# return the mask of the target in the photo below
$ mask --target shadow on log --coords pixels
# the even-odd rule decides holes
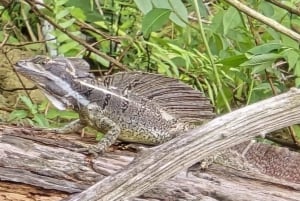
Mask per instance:
[[[256,143],[246,143],[234,146],[260,133],[267,132],[295,123],[300,122],[300,94],[298,90],[290,92],[244,108],[218,118],[167,143],[144,151],[140,154],[127,151],[114,150],[96,158],[73,152],[69,149],[76,148],[73,142],[81,139],[76,135],[57,135],[27,128],[23,128],[1,125],[0,132],[0,200],[61,200],[65,197],[65,200],[121,200],[127,198],[131,200],[269,200],[299,200],[300,194],[300,157],[298,153],[282,148]],[[87,192],[94,189],[92,199],[85,197]],[[88,142],[97,143],[91,138],[83,138]],[[212,159],[213,163],[202,166]],[[220,153],[221,149],[232,147]],[[101,192],[97,188],[104,185]],[[131,163],[138,154],[139,156],[135,161]],[[76,194],[86,189],[83,193]],[[72,199],[67,197],[72,194]]]

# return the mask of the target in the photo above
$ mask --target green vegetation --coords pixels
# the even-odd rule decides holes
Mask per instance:
[[[26,1],[16,1],[6,7],[0,7],[1,26],[0,37],[1,47],[22,49],[28,51],[32,51],[36,54],[46,54],[45,44],[52,49],[57,50],[58,55],[84,57],[93,61],[93,69],[99,74],[116,72],[122,70],[146,71],[159,73],[178,78],[205,93],[211,100],[219,114],[229,112],[233,108],[237,108],[283,92],[300,85],[300,64],[299,35],[293,36],[289,33],[284,34],[268,25],[245,14],[225,1],[207,4],[202,1],[185,1],[179,0],[165,1],[151,0],[117,1],[96,1],[66,0],[45,0],[45,7]],[[294,8],[299,4],[299,0],[283,1],[285,7],[276,6],[268,1],[262,1],[248,0],[245,4],[264,16],[281,24],[295,34],[299,33],[300,22],[299,11],[285,8]],[[51,114],[52,108],[44,115],[40,115],[45,112],[45,103],[35,105],[24,97],[20,96],[21,101],[27,106],[27,110],[15,110],[11,115],[10,120],[31,117],[31,123],[41,126],[48,126],[48,120],[55,118],[63,119],[69,116],[57,111]],[[57,41],[46,41],[42,33],[42,27],[47,20],[54,28],[50,33]]]
[[[17,122],[22,122],[25,124],[29,123],[31,125],[35,125],[37,126],[47,128],[45,127],[50,127],[50,123],[53,126],[61,126],[61,123],[68,120],[80,118],[76,112],[70,111],[60,111],[54,108],[49,108],[48,106],[48,102],[46,101],[41,102],[43,103],[37,104],[33,104],[31,100],[26,96],[21,95],[19,98],[25,107],[22,109],[16,109],[12,112],[10,114],[8,120],[10,122],[14,121]]]

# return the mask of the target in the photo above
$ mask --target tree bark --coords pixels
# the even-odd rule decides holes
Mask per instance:
[[[83,191],[91,185],[111,174],[121,170],[129,164],[137,154],[132,152],[116,150],[97,158],[92,158],[67,150],[72,144],[69,140],[79,140],[78,136],[70,135],[63,136],[51,134],[43,134],[28,128],[9,127],[1,125],[0,130],[1,141],[0,146],[0,153],[6,153],[0,155],[0,180],[0,200],[25,201],[29,200],[50,201],[57,201],[67,198],[69,194]],[[137,201],[156,200],[245,200],[298,200],[300,185],[300,154],[287,149],[259,143],[244,143],[213,157],[215,162],[207,167],[202,166],[205,162],[198,163],[186,170],[182,170],[174,177],[154,187],[140,196],[132,199]]]

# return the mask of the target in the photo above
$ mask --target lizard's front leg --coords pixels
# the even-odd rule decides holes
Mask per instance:
[[[107,150],[107,148],[113,144],[115,142],[119,135],[121,131],[120,127],[113,121],[110,119],[104,116],[101,117],[94,122],[94,125],[97,129],[101,130],[105,130],[106,132],[104,136],[99,142],[98,144],[94,145],[89,145],[81,143],[79,144],[84,147],[82,148],[76,149],[76,151],[81,152],[86,152],[91,153],[95,155],[98,153],[102,153]]]

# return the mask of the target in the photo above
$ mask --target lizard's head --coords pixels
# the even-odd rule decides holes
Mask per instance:
[[[74,58],[65,58],[59,57],[51,59],[47,57],[43,56],[37,56],[30,59],[18,61],[14,66],[16,71],[35,83],[37,87],[41,89],[52,103],[59,109],[64,109],[67,107],[73,107],[77,104],[88,104],[87,100],[79,94],[76,90],[76,83],[74,80],[78,79],[82,79],[91,78],[92,76],[89,72],[89,64],[82,59]]]

